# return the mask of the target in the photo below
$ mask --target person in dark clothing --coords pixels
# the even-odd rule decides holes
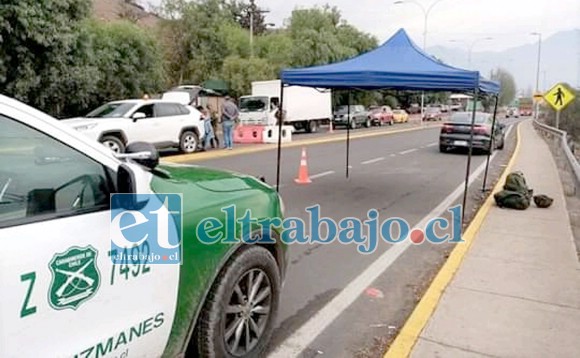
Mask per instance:
[[[226,95],[226,99],[222,109],[222,124],[224,139],[224,144],[226,149],[231,150],[233,149],[233,134],[237,123],[239,118],[239,111],[237,106],[232,98]]]

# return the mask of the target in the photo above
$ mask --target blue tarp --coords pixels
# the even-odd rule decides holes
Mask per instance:
[[[286,69],[281,72],[281,79],[284,84],[322,88],[372,90],[381,89],[387,89],[437,91],[473,91],[477,88],[483,93],[499,93],[500,87],[498,83],[483,79],[478,71],[470,71],[453,67],[442,63],[424,52],[412,41],[404,30],[400,29],[397,33],[381,46],[373,50],[353,58],[340,62],[326,65],[294,69]]]

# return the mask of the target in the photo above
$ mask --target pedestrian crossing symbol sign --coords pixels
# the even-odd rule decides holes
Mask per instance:
[[[571,91],[562,83],[557,84],[544,94],[544,98],[546,102],[550,104],[556,111],[560,111],[573,101],[575,97],[572,91]]]
[[[68,308],[76,310],[80,304],[88,300],[94,296],[100,285],[100,274],[96,264],[97,256],[97,252],[93,247],[89,246],[85,248],[73,247],[63,253],[57,254],[54,256],[49,265],[52,275],[52,281],[49,290],[49,303],[55,309],[60,310]]]

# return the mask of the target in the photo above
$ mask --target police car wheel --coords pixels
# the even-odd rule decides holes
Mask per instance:
[[[273,326],[277,313],[280,294],[280,278],[279,271],[276,261],[270,252],[263,248],[255,245],[245,247],[232,257],[221,272],[209,293],[197,324],[195,338],[197,354],[201,357],[258,357],[263,355],[266,349],[273,330]]]

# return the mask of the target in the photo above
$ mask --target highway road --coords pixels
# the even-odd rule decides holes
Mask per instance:
[[[359,254],[355,245],[328,244],[294,245],[290,248],[291,261],[282,297],[278,323],[272,342],[272,357],[379,357],[389,339],[397,332],[416,303],[421,291],[443,262],[451,246],[429,244],[392,247],[382,242],[375,253],[367,255]],[[300,186],[293,181],[297,176],[301,153],[301,146],[283,149],[280,191],[286,207],[286,216],[306,218],[305,208],[317,204],[321,205],[322,215],[339,220],[345,217],[365,218],[369,209],[375,208],[380,212],[381,220],[391,217],[400,217],[415,225],[425,218],[438,214],[458,202],[458,193],[462,193],[467,157],[464,153],[439,154],[438,145],[439,127],[356,139],[351,141],[350,178],[345,177],[345,158],[346,146],[344,142],[305,145],[312,184]],[[264,175],[269,183],[276,183],[276,151],[272,150],[236,155],[235,149],[230,156],[193,162],[197,164],[232,170],[259,176]],[[513,147],[515,131],[510,129],[515,120],[503,120],[508,126],[509,134],[505,151],[498,151],[492,162],[496,170],[507,161],[509,148]],[[481,173],[486,156],[475,155],[472,164],[472,172]],[[377,128],[363,131],[357,129],[354,134],[385,130]],[[300,138],[324,138],[320,134],[300,136]]]

